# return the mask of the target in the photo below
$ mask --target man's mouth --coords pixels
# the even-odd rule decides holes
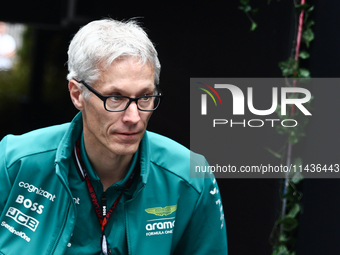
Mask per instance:
[[[119,133],[115,133],[122,139],[134,139],[139,137],[141,133],[142,132],[117,132]]]

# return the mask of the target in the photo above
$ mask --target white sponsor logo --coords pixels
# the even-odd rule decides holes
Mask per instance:
[[[22,204],[27,208],[32,209],[30,210],[37,212],[35,213],[41,214],[43,211],[44,206],[42,205],[40,205],[36,202],[33,203],[30,199],[24,199],[24,196],[20,195],[19,194],[16,200],[17,203]]]
[[[209,192],[213,195],[214,195],[219,193],[218,188],[217,190],[215,186],[215,188]]]
[[[80,204],[80,198],[79,197],[75,198],[75,196],[73,199],[75,203],[76,204]]]
[[[146,224],[146,228],[147,232],[146,231],[146,236],[159,235],[168,234],[172,234],[175,223],[175,217],[171,217],[173,218],[155,219],[146,221],[149,222],[151,222]]]
[[[12,207],[10,207],[6,214],[6,216],[11,218],[17,222],[18,223],[30,229],[34,232],[36,229],[39,223],[39,221],[38,221],[32,217],[26,215],[16,208]]]
[[[216,206],[217,204],[221,205],[221,200],[219,198],[216,202],[215,200]]]
[[[219,208],[220,212],[221,228],[222,229],[224,225],[224,215],[222,202],[220,198],[219,199],[215,201],[215,204],[221,208]],[[214,189],[209,192],[211,193],[209,194],[214,195],[219,193],[219,191],[215,186]],[[213,181],[213,184],[217,183],[216,182],[215,178]]]
[[[53,202],[56,196],[51,194],[51,193],[40,188],[38,188],[33,185],[28,183],[20,182],[19,184],[19,188],[20,187],[27,189],[28,192],[34,192],[38,195],[42,196],[48,199]]]
[[[20,237],[25,240],[25,241],[30,242],[31,239],[27,236],[24,232],[15,230],[14,227],[11,226],[4,221],[2,221],[1,226],[5,227],[8,230],[12,233]]]

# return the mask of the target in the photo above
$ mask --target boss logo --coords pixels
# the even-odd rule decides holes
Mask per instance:
[[[18,223],[30,229],[34,232],[36,229],[39,223],[39,221],[38,221],[32,217],[26,215],[19,210],[13,207],[10,207],[7,212],[6,215],[6,216],[11,218],[17,222]]]
[[[28,208],[33,211],[38,212],[36,213],[41,214],[43,211],[44,206],[39,204],[35,202],[33,202],[29,199],[24,199],[24,196],[20,195],[19,194],[16,200],[17,203],[25,205],[23,206],[27,208]]]

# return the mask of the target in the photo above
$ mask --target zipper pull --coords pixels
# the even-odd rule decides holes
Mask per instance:
[[[101,240],[102,251],[104,255],[110,255],[112,254],[111,251],[108,246],[107,240],[105,235],[103,233]]]

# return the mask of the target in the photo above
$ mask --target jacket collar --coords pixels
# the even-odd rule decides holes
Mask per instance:
[[[72,156],[74,148],[74,144],[80,136],[83,130],[83,125],[82,114],[80,111],[74,118],[70,124],[63,137],[58,147],[55,160],[56,168],[56,172],[68,185],[68,176],[69,166],[71,162],[70,160],[73,160]],[[150,156],[148,135],[148,131],[146,131],[140,144],[139,151],[140,149],[140,177],[139,182],[142,182],[138,185],[144,186],[147,182],[148,176],[150,169]]]

